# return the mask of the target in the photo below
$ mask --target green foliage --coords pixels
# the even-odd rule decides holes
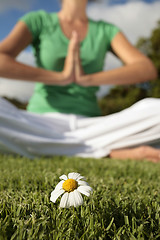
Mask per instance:
[[[160,194],[159,181],[160,183],[160,177],[159,173],[160,165],[143,161],[139,162],[133,161],[121,161],[110,159],[87,159],[63,157],[44,158],[32,160],[25,158],[0,155],[0,239],[7,240],[5,239],[17,240],[26,239],[30,240],[49,239],[59,239],[104,240],[102,239],[110,240],[134,240],[138,239],[145,240],[151,240],[160,239],[160,202],[159,198]],[[59,208],[59,199],[55,204],[49,201],[51,192],[59,181],[60,174],[66,174],[73,171],[78,172],[85,176],[94,191],[90,198],[84,197],[84,205],[77,208],[63,209]]]
[[[99,104],[103,115],[106,115],[117,112],[124,109],[125,108],[130,106],[136,102],[144,98],[149,97],[160,98],[160,21],[159,21],[156,26],[151,33],[151,36],[148,38],[140,38],[136,44],[137,48],[152,60],[157,70],[158,74],[158,79],[149,82],[136,85],[132,86],[115,86],[115,87],[111,89],[109,94],[103,98],[99,100]]]
[[[121,111],[122,110],[130,106],[136,102],[144,98],[148,97],[147,92],[145,89],[137,86],[118,86],[111,89],[108,95],[107,95],[101,99],[99,99],[99,104],[102,111],[102,115],[106,115]]]
[[[157,24],[156,28],[151,32],[151,36],[148,38],[140,38],[137,43],[137,47],[146,55],[152,60],[156,67],[160,78],[160,21],[158,21]]]

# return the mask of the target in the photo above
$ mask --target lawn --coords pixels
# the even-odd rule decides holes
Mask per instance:
[[[22,157],[16,156],[6,156],[0,155],[0,240],[10,239],[22,240],[20,239],[36,240],[45,239],[59,240],[86,239],[101,240],[105,239],[120,240],[141,240],[160,239],[160,164],[156,164],[144,161],[124,161],[107,159],[86,159],[71,157],[61,157],[43,158],[32,160]],[[50,201],[50,193],[59,181],[59,176],[73,171],[85,176],[87,181],[93,189],[93,193],[89,198],[84,196],[84,204],[78,208],[60,209],[59,207],[60,197],[55,204]]]

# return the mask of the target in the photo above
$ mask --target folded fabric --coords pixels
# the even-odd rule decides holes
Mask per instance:
[[[72,114],[54,113],[37,114],[18,109],[10,103],[2,98],[0,98],[0,152],[7,153],[15,153],[32,158],[39,156],[63,155],[74,156],[99,158],[107,156],[111,150],[142,145],[151,145],[160,146],[160,99],[149,98],[141,100],[129,108],[117,113],[111,115],[99,117],[86,117]]]

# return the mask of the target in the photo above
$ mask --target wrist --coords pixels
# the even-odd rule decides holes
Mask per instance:
[[[42,83],[43,82],[48,85],[57,85],[61,84],[62,81],[63,83],[64,77],[62,73],[62,72],[51,71],[47,71],[47,76],[46,73],[44,77],[43,75]],[[45,83],[44,81],[45,78]]]
[[[92,77],[91,79],[91,74],[87,74],[82,76],[81,76],[79,80],[79,83],[80,85],[88,87],[88,86],[92,86],[92,79],[91,81]]]
[[[64,82],[68,80],[69,79],[69,75],[65,72],[67,71],[64,71],[60,72],[60,77],[59,75],[60,81],[64,81]]]

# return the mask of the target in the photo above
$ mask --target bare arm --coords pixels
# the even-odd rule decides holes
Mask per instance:
[[[78,79],[78,83],[82,85],[87,86],[91,85],[93,86],[109,84],[118,85],[133,84],[143,82],[154,79],[156,79],[157,75],[156,69],[155,68],[151,61],[144,55],[138,51],[135,47],[131,45],[122,33],[118,33],[113,40],[111,44],[113,51],[121,60],[124,64],[124,66],[111,70],[82,76]]]
[[[20,63],[15,60],[16,56],[32,42],[32,36],[29,30],[25,24],[21,21],[16,24],[16,25],[12,31],[8,36],[7,38],[3,40],[0,44],[0,77],[8,78],[12,79],[21,80],[25,80],[33,82],[42,82],[46,84],[64,85],[70,83],[68,82],[72,81],[71,76],[71,72],[67,64],[67,71],[59,72],[50,71],[40,68],[38,68],[26,65],[22,63]]]

